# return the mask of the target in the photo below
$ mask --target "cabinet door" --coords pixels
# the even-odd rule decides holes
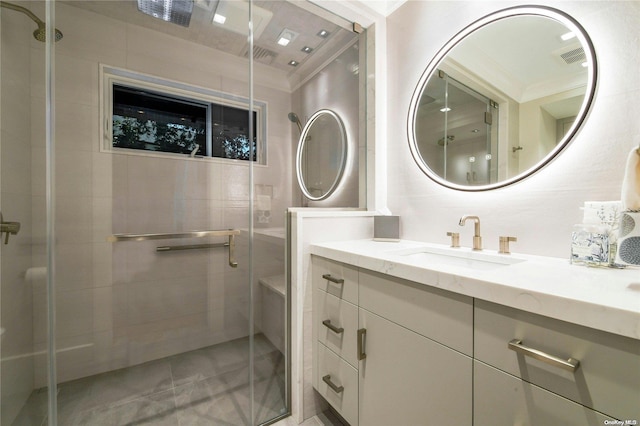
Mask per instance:
[[[558,425],[569,426],[601,426],[607,424],[615,424],[611,418],[525,381],[480,362],[474,360],[474,426],[511,426],[515,425],[524,426]]]
[[[359,314],[360,327],[367,330],[363,338],[366,358],[359,363],[359,410],[360,424],[368,426],[411,425],[472,425],[472,362],[471,358],[365,310],[360,308]]]
[[[600,412],[624,419],[640,419],[640,341],[576,325],[480,300],[476,300],[475,306],[474,341],[475,348],[474,357],[478,360]],[[508,344],[512,339],[521,341],[522,345],[565,360],[572,358],[581,362],[573,373],[533,358],[508,349]]]

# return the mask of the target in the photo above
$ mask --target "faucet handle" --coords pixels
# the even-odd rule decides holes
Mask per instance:
[[[447,232],[447,236],[450,236],[451,238],[451,247],[458,248],[456,247],[460,247],[459,234],[460,233],[451,232]]]
[[[510,242],[516,242],[517,238],[516,237],[508,236],[500,236],[499,239],[499,253],[502,254],[510,254],[510,250],[509,245]]]

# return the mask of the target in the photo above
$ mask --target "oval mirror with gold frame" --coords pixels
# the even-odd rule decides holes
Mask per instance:
[[[520,181],[542,168],[561,152],[574,137],[585,120],[593,100],[596,86],[597,64],[593,44],[582,26],[567,14],[556,9],[538,6],[519,6],[498,11],[476,21],[454,36],[433,58],[420,78],[411,100],[407,126],[410,150],[417,164],[426,175],[439,184],[456,190],[478,191],[498,188]]]

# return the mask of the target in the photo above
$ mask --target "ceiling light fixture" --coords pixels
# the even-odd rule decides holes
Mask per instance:
[[[311,53],[313,50],[314,49],[308,46],[304,46],[301,50],[302,52],[307,53]]]
[[[299,65],[299,62],[295,61],[296,60],[291,60],[288,64],[288,65],[292,66],[296,67],[295,66]]]
[[[281,45],[282,46],[286,46],[294,40],[298,35],[299,34],[295,32],[286,28],[285,27],[277,38],[277,44]]]
[[[220,24],[224,24],[226,21],[227,17],[218,13],[215,13],[212,21]]]
[[[441,108],[440,111],[441,112],[446,112],[451,111],[451,108],[447,107],[443,107],[445,108]]]
[[[331,33],[324,29],[322,29],[317,33],[317,37],[318,36],[322,38],[327,38],[330,34]]]
[[[563,41],[566,41],[576,37],[576,34],[572,32],[568,32],[560,36]]]

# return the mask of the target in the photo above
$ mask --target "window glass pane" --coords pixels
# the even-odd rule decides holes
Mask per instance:
[[[233,159],[249,160],[250,153],[249,132],[249,115],[247,109],[236,108],[227,106],[212,104],[212,156],[217,157]],[[252,161],[256,161],[256,127],[254,124],[253,136],[252,140],[253,146],[253,156]],[[253,116],[254,123],[256,123],[257,115],[254,111]]]
[[[113,147],[155,151],[190,154],[199,145],[198,155],[204,155],[206,144],[206,127],[207,105],[140,89],[113,85]]]

